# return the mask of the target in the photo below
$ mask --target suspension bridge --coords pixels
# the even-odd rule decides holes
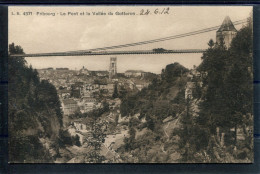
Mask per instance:
[[[206,51],[207,50],[201,49],[181,49],[175,50],[177,49],[168,50],[161,48],[150,50],[146,50],[114,51],[110,51],[114,49],[119,49],[128,47],[132,47],[140,45],[150,44],[158,42],[162,42],[164,41],[187,37],[196,35],[209,32],[214,31],[220,28],[222,26],[220,25],[212,27],[203,29],[182,34],[156,39],[145,41],[139,42],[120,45],[91,49],[83,50],[72,51],[62,52],[40,53],[26,54],[13,54],[9,56],[12,57],[40,57],[61,56],[88,56],[109,55],[120,55],[141,54],[176,54],[197,53],[202,53]],[[240,20],[233,22],[233,25],[237,25],[246,23],[249,19],[242,19],[244,20]]]

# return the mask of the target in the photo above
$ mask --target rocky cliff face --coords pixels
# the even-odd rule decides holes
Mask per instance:
[[[22,58],[14,58],[9,58],[9,63],[8,68],[9,72],[8,101],[9,150],[9,162],[17,162],[21,163],[26,162],[32,163],[37,162],[53,162],[56,153],[50,153],[52,150],[57,151],[57,149],[59,134],[62,124],[62,115],[60,109],[60,105],[56,90],[53,85],[44,80],[40,82],[37,71],[26,65],[26,61]],[[12,43],[9,50],[13,53],[23,53],[22,48],[13,44]]]

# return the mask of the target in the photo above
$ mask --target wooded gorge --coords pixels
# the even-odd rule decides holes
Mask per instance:
[[[49,145],[57,146],[59,140],[59,133],[62,126],[62,114],[60,108],[60,103],[58,98],[56,88],[46,81],[40,81],[38,75],[37,71],[32,69],[32,66],[28,67],[24,58],[18,58],[14,57],[9,59],[8,70],[9,74],[8,79],[8,113],[9,145],[9,162],[53,162],[53,157],[41,141],[44,139],[49,141]],[[20,46],[16,46],[12,43],[9,47],[9,52],[12,53],[22,54],[23,50]],[[57,149],[57,147],[52,148]]]

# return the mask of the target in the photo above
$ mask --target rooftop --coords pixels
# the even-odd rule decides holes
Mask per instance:
[[[142,70],[126,70],[128,71],[124,71],[127,72],[136,73],[145,72]]]
[[[217,32],[228,31],[237,31],[234,26],[229,16],[226,16],[221,26],[218,30]]]
[[[75,100],[71,99],[64,99],[62,102],[65,104],[63,105],[73,104],[77,104],[77,102]]]
[[[66,89],[63,89],[61,90],[56,91],[60,94],[63,93],[70,93],[70,91]]]
[[[95,71],[90,71],[94,73],[99,73],[108,74],[110,72],[106,71],[99,70]]]

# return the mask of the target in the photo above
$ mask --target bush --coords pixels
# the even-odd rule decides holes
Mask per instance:
[[[81,138],[77,135],[72,138],[74,139],[73,144],[74,144],[79,147],[81,146],[80,139]]]
[[[65,145],[69,145],[71,146],[73,145],[73,141],[71,136],[67,130],[60,130],[59,135],[60,139],[59,137],[59,144],[61,147],[65,147]]]
[[[39,137],[33,136],[20,136],[18,137],[14,137],[10,138],[9,143],[10,141],[9,148],[9,161],[12,162],[24,162],[37,163],[37,162],[41,163],[48,162],[52,162],[53,160],[47,149],[44,148],[38,138]]]

